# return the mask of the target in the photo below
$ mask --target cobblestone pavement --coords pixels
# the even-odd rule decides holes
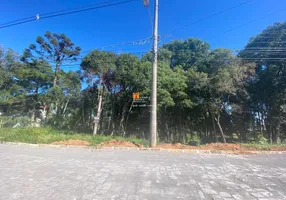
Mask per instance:
[[[286,155],[262,155],[240,156],[205,154],[190,154],[126,150],[107,150],[93,151],[82,149],[31,148],[23,146],[0,145],[0,199],[6,200],[10,199],[61,200],[78,200],[82,199],[91,200],[107,199],[122,200],[140,200],[149,199],[158,200],[162,199],[167,200],[198,199],[239,200],[243,199],[247,200],[258,199],[262,200],[271,199],[275,200],[286,199]]]

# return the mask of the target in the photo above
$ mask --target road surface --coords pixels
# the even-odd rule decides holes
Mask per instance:
[[[264,200],[273,199],[277,200],[286,199],[286,155],[256,155],[246,156],[187,154],[177,153],[124,150],[108,150],[92,151],[85,149],[34,148],[22,146],[2,145],[0,147],[0,199],[7,200],[11,199],[60,200],[99,200],[103,199],[126,200],[142,200],[146,199],[161,200],[181,200],[186,199],[190,200],[203,199],[248,200],[257,199]]]

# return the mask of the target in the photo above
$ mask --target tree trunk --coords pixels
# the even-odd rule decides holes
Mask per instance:
[[[213,128],[213,132],[214,134],[213,135],[215,136],[216,144],[218,141],[218,139],[216,131],[216,127],[214,117],[212,113],[211,114],[212,122]]]
[[[127,111],[127,107],[128,106],[124,105],[121,115],[121,117],[119,127],[121,133],[124,138],[125,135],[125,128],[124,127],[125,115]]]
[[[126,116],[125,128],[125,132],[127,132],[128,122],[130,114],[132,110],[133,104],[134,103],[133,100],[128,111],[127,118]]]
[[[182,143],[183,143],[183,138],[182,134],[183,136],[182,129],[182,111],[180,107],[179,110],[179,121],[178,128],[179,136],[178,141]]]
[[[280,123],[278,122],[276,126],[274,132],[275,130],[274,134],[273,141],[274,144],[278,144],[279,143],[280,131]]]
[[[101,83],[101,87],[99,93],[98,103],[97,114],[94,120],[94,124],[93,135],[97,135],[98,131],[99,120],[100,120],[102,110],[102,106],[103,92],[103,88]]]
[[[271,121],[269,126],[268,124],[267,132],[268,130],[268,135],[269,143],[272,144],[273,143],[272,138],[273,137],[272,134],[272,124]]]
[[[110,131],[111,119],[111,117],[108,117],[108,128],[107,126],[108,131]]]
[[[57,62],[54,76],[53,85],[54,88],[57,84],[57,81],[59,69],[59,65]]]
[[[170,140],[170,133],[168,125],[168,123],[165,123],[166,134],[167,138],[166,136],[166,142],[169,142]]]
[[[219,117],[215,117],[215,121],[217,122],[217,125],[219,129],[222,139],[223,143],[226,143],[225,134],[224,136],[223,130],[220,124],[220,115],[217,116]]]
[[[174,141],[174,130],[171,130],[170,134],[171,132],[170,136],[170,140],[172,144]]]
[[[194,132],[192,128],[190,128],[191,140],[195,139],[194,138]]]
[[[63,117],[65,117],[66,110],[69,103],[69,101],[68,99],[63,110],[63,114],[62,112]]]
[[[263,133],[263,124],[262,115],[263,114],[259,113],[259,119],[260,129],[260,133],[263,137],[264,134]]]

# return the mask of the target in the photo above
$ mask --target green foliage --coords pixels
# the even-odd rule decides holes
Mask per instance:
[[[258,144],[264,145],[268,143],[267,140],[263,135],[259,134],[256,138],[255,142]]]
[[[273,135],[273,138],[268,138],[271,140],[273,139],[276,144],[281,133],[281,128],[286,121],[286,116],[282,109],[285,104],[286,96],[286,67],[285,69],[286,63],[285,59],[280,59],[284,57],[284,50],[286,47],[285,43],[286,35],[285,29],[286,27],[286,22],[283,23],[277,23],[272,26],[270,26],[261,33],[251,39],[242,52],[240,52],[239,57],[246,59],[252,59],[256,66],[256,74],[252,76],[251,81],[247,88],[251,99],[250,107],[253,111],[258,113],[260,126],[263,126],[262,121],[264,120],[267,125],[268,123],[267,131]],[[264,49],[273,49],[267,51]]]
[[[113,70],[115,67],[115,62],[117,58],[116,54],[112,52],[108,52],[104,51],[103,52],[97,50],[93,51],[83,58],[81,65],[82,69],[87,73],[83,74],[86,75],[89,79],[93,77],[94,75],[98,77],[103,78],[103,75],[107,73],[108,73],[109,70]]]
[[[201,140],[199,136],[198,135],[194,135],[193,138],[192,137],[188,143],[193,146],[200,146],[201,144]]]
[[[0,120],[1,124],[0,128],[2,127],[9,128],[14,126],[19,127],[29,127],[31,124],[31,119],[27,117],[0,117]]]
[[[60,66],[64,63],[72,61],[77,61],[77,57],[80,53],[81,49],[80,47],[75,45],[65,34],[50,33],[49,31],[46,31],[45,38],[38,36],[36,39],[36,44],[31,44],[28,49],[25,50],[21,59],[24,63],[30,63],[46,61],[54,63],[56,67],[53,79],[53,86],[56,86],[60,70]]]
[[[200,145],[200,142],[214,142],[218,138],[224,140],[233,141],[238,139],[233,137],[233,133],[239,135],[239,140],[247,142],[249,138],[249,133],[253,131],[269,135],[267,139],[276,143],[286,132],[286,80],[286,62],[283,58],[286,38],[285,31],[286,23],[276,23],[251,39],[242,52],[237,56],[231,50],[222,48],[211,49],[208,43],[194,38],[164,44],[159,48],[158,55],[158,132],[160,141],[185,142],[184,133],[190,132],[197,133],[197,138],[192,139],[193,144]],[[81,64],[81,72],[68,72],[61,70],[61,64],[75,61],[80,52],[80,48],[75,46],[66,35],[46,32],[45,37],[38,37],[35,44],[30,45],[29,49],[25,50],[20,60],[15,52],[0,47],[0,115],[5,115],[13,119],[20,119],[21,115],[25,116],[33,121],[39,109],[47,108],[48,116],[47,122],[52,127],[72,130],[79,129],[91,132],[94,125],[94,117],[99,114],[98,132],[102,134],[110,134],[127,137],[132,135],[143,138],[147,138],[149,134],[151,78],[152,70],[152,51],[140,57],[130,54],[117,55],[111,51],[93,51],[84,57]],[[141,97],[145,98],[146,107],[135,106],[132,96],[133,92],[139,92]],[[266,144],[266,139],[262,137],[257,139],[260,145]],[[82,83],[89,84],[81,91]],[[55,72],[50,66],[55,64]]]
[[[58,130],[50,128],[20,128],[22,129],[16,128],[0,128],[0,141],[11,142],[19,142],[37,144],[48,144],[59,141],[63,141],[71,139],[74,140],[79,140],[88,141],[92,145],[96,145],[108,141],[115,139],[119,140],[128,141],[138,145],[139,144],[147,145],[147,141],[141,139],[133,138],[127,138],[107,136],[103,136],[99,135],[97,136],[93,136],[89,134],[80,133],[65,131]]]
[[[196,66],[203,61],[208,54],[208,51],[210,47],[208,43],[202,41],[197,39],[188,39],[184,41],[175,41],[171,43],[165,44],[161,48],[166,49],[171,52],[172,52],[170,62],[172,68],[178,66],[182,66],[184,70],[195,67]]]
[[[31,63],[27,63],[23,64],[21,68],[18,70],[16,75],[19,81],[18,82],[27,93],[33,93],[38,95],[40,89],[40,93],[46,92],[45,91],[49,88],[50,88],[52,84],[53,72],[51,67],[47,62],[43,61],[44,62],[38,61],[32,61]]]
[[[21,68],[21,64],[19,63],[18,56],[13,50],[9,49],[4,49],[4,48],[0,46],[0,98],[0,103],[9,103],[16,97],[21,97],[24,95],[19,84],[18,84],[16,75],[18,70]]]

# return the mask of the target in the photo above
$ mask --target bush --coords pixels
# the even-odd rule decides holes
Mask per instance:
[[[198,135],[194,135],[193,137],[194,138],[190,140],[189,144],[193,146],[199,146],[201,143],[201,141]]]
[[[267,140],[263,135],[259,134],[257,137],[255,142],[258,144],[263,144],[261,145],[268,144]]]
[[[2,121],[2,127],[8,128],[13,127],[29,127],[31,122],[30,118],[28,117],[2,117],[1,116],[0,121]]]

